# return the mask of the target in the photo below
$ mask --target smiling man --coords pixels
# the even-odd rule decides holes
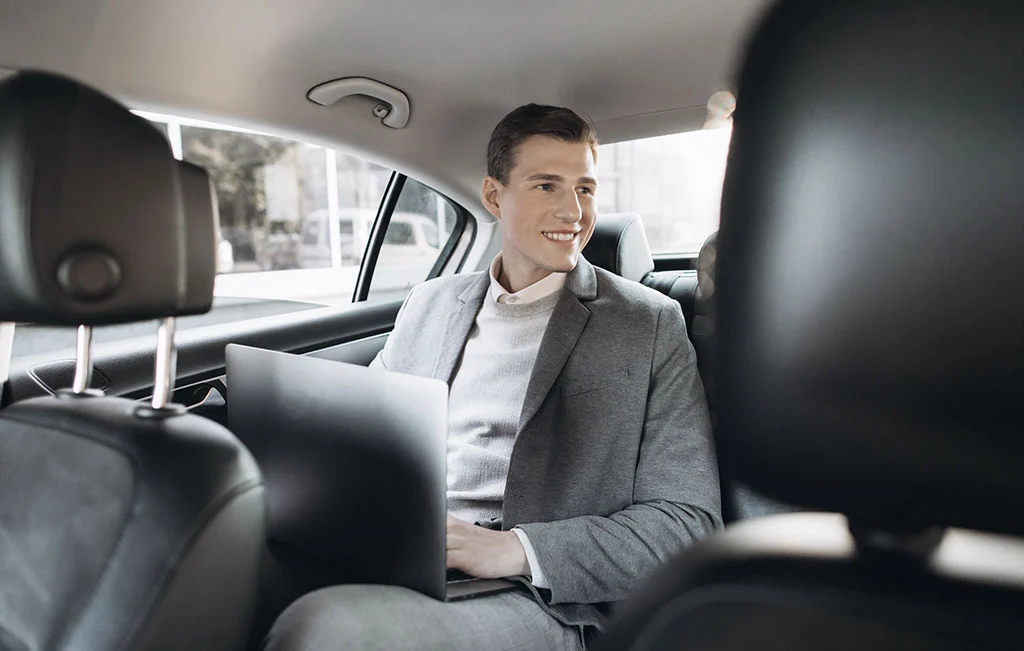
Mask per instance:
[[[502,250],[485,272],[434,279],[416,288],[406,300],[389,341],[373,365],[395,371],[445,379],[449,384],[448,501],[448,567],[482,578],[520,577],[523,590],[452,603],[441,603],[400,587],[340,586],[301,599],[279,620],[270,636],[270,647],[326,651],[337,649],[579,649],[602,622],[609,609],[676,552],[721,525],[719,485],[708,414],[694,354],[678,304],[653,290],[593,267],[582,255],[597,220],[597,137],[589,123],[569,109],[531,104],[512,111],[494,129],[488,148],[481,201],[500,226]]]

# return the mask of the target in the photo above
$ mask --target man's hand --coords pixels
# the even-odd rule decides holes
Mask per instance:
[[[516,534],[511,531],[496,531],[477,526],[447,515],[447,568],[460,570],[472,576],[480,578],[498,578],[517,575],[525,575],[529,573],[529,566],[525,552]]]

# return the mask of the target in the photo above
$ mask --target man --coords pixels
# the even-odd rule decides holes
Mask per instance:
[[[395,371],[442,378],[450,384],[449,412],[447,565],[479,578],[522,576],[524,590],[446,604],[402,588],[375,586],[339,586],[305,597],[281,617],[270,636],[271,648],[336,649],[580,649],[613,603],[622,599],[665,560],[721,524],[718,477],[703,390],[679,305],[661,294],[591,266],[581,254],[595,227],[597,137],[588,123],[569,109],[528,104],[507,115],[492,132],[481,199],[500,226],[503,248],[487,272],[444,277],[420,285],[406,298],[394,331],[373,365]]]

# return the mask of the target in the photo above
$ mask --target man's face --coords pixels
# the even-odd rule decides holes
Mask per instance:
[[[499,221],[502,238],[503,274],[519,287],[508,288],[514,292],[554,272],[569,272],[576,266],[581,251],[592,236],[596,215],[596,172],[594,156],[588,143],[569,143],[545,136],[533,136],[518,145],[506,185],[491,177],[484,179],[482,196],[485,206]]]

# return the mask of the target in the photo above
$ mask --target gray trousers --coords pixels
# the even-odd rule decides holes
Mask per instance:
[[[441,602],[406,588],[374,585],[342,585],[317,591],[303,597],[290,606],[274,624],[265,644],[266,651],[442,651],[576,651],[584,649],[579,628],[564,625],[545,612],[527,592],[509,592],[450,603]]]

